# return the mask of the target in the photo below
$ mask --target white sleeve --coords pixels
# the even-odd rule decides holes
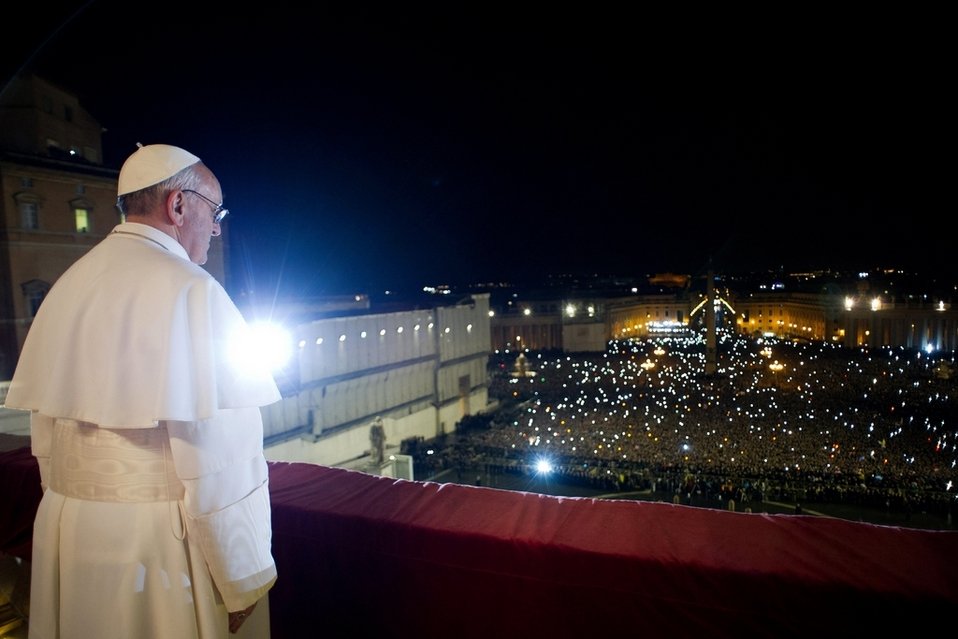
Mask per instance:
[[[49,485],[50,473],[50,460],[52,444],[54,419],[36,411],[32,411],[30,417],[31,451],[38,462],[41,481],[41,487],[44,493]]]
[[[271,553],[271,516],[268,486],[268,467],[262,450],[263,430],[259,407],[220,410],[212,419],[193,422],[167,421],[174,467],[185,488],[184,502],[188,533],[201,548],[213,579],[230,611],[242,610],[261,598],[276,580],[276,569]]]

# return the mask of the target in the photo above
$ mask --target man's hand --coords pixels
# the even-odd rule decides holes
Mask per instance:
[[[235,612],[229,612],[229,631],[232,635],[236,633],[252,612],[256,605],[256,602],[244,610]]]

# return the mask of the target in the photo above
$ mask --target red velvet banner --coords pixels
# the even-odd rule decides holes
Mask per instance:
[[[510,637],[572,637],[658,633],[672,637],[801,636],[809,633],[848,634],[884,633],[900,618],[913,633],[930,632],[958,611],[958,533],[895,528],[818,517],[727,512],[672,504],[554,497],[475,487],[391,479],[354,471],[297,463],[270,462],[274,552],[280,576],[270,595],[272,639],[321,636]],[[28,448],[0,454],[0,551],[29,558],[29,533],[39,496],[39,475]]]

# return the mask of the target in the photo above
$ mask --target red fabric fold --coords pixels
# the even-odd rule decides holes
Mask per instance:
[[[673,637],[807,636],[812,633],[861,635],[885,632],[890,619],[903,618],[914,633],[933,632],[941,616],[958,608],[958,532],[896,528],[809,516],[736,513],[669,504],[554,497],[486,488],[401,480],[302,463],[269,462],[274,550],[279,577],[270,595],[272,639],[312,636],[372,636],[401,632],[418,637],[579,637],[611,632],[633,635],[655,633]],[[0,541],[4,552],[22,553],[39,497],[39,474],[28,448],[0,454]]]

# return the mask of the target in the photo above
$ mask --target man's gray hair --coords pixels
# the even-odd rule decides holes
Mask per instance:
[[[158,206],[162,204],[169,192],[175,190],[197,189],[202,184],[202,177],[196,169],[202,163],[196,163],[184,169],[163,181],[139,190],[117,197],[116,206],[123,216],[136,215],[147,215]]]

